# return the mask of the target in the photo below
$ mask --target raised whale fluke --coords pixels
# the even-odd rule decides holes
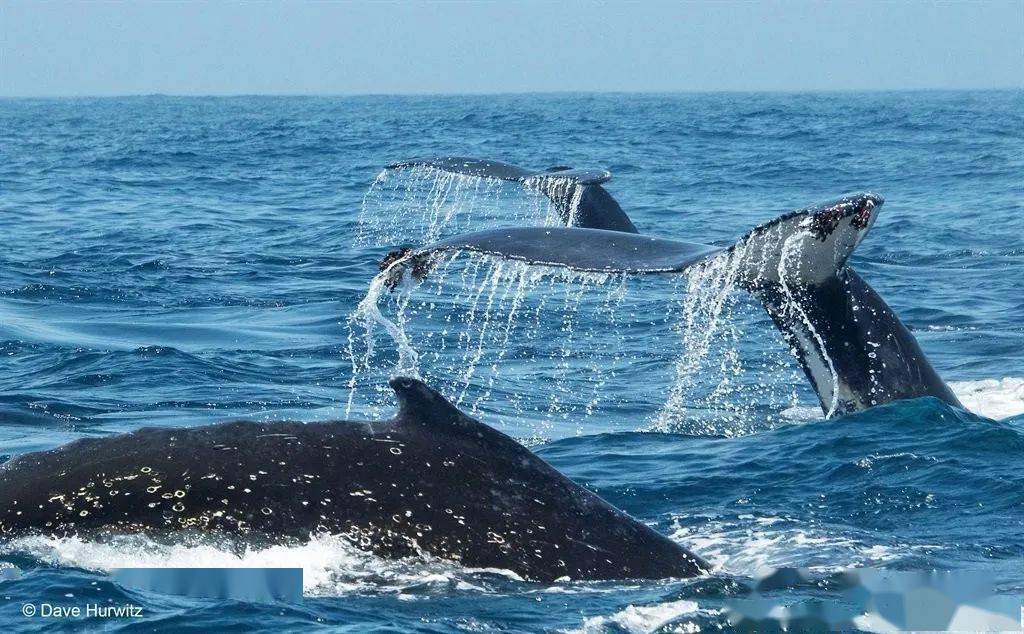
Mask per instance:
[[[393,253],[385,263],[394,284],[403,270],[410,269],[417,278],[426,275],[436,254],[447,251],[471,251],[539,265],[555,266],[584,271],[632,274],[678,273],[720,257],[727,257],[737,285],[751,292],[761,303],[795,352],[828,417],[895,400],[929,395],[955,406],[962,406],[928,362],[917,341],[878,294],[845,263],[873,225],[884,200],[873,193],[848,194],[836,200],[788,213],[751,230],[730,247],[722,248],[649,236],[586,228],[552,228],[540,227],[499,229],[457,236],[420,248]]]
[[[719,248],[644,235],[598,229],[555,227],[526,227],[490,230],[457,236],[421,248],[407,251],[405,255],[423,274],[430,267],[425,265],[432,256],[445,251],[469,251],[539,265],[558,266],[580,271],[640,274],[680,272],[724,250]]]
[[[797,355],[801,365],[816,391],[823,410],[827,416],[849,413],[897,400],[930,396],[957,407],[964,407],[928,361],[916,339],[877,292],[848,265],[813,283],[801,284],[763,283],[753,291]]]
[[[739,284],[750,289],[781,280],[780,275],[795,283],[814,283],[834,274],[841,267],[870,227],[883,200],[875,194],[851,194],[834,201],[788,213],[751,230],[730,247],[724,248],[651,236],[588,228],[534,227],[496,229],[456,236],[416,249],[408,249],[403,256],[424,275],[431,256],[446,251],[470,251],[538,265],[558,266],[581,271],[638,274],[681,272],[714,256],[727,253],[735,257],[740,274]]]
[[[528,169],[500,161],[465,157],[433,157],[399,161],[387,165],[386,169],[394,170],[421,167],[480,178],[486,178],[517,182],[528,189],[542,192],[553,202],[565,225],[636,233],[637,229],[618,203],[600,184],[611,180],[611,173],[603,169],[577,169],[561,166],[540,170]]]
[[[876,194],[845,195],[836,201],[794,212],[753,230],[733,247],[741,266],[740,282],[758,298],[798,358],[827,416],[848,413],[895,400],[931,396],[957,407],[963,406],[929,363],[915,338],[877,293],[846,262],[873,225],[884,200]]]

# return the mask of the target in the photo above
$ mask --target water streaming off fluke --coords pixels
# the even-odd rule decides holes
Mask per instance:
[[[791,381],[794,368],[790,354],[781,347],[754,346],[742,336],[748,327],[770,328],[762,312],[736,288],[737,258],[723,256],[680,276],[638,277],[529,265],[469,252],[444,253],[421,283],[407,274],[391,293],[380,274],[370,285],[366,296],[350,317],[347,352],[352,366],[348,411],[354,407],[380,414],[390,408],[390,395],[374,387],[391,374],[423,375],[450,397],[473,412],[530,421],[538,437],[581,432],[597,410],[630,412],[635,428],[717,435],[734,435],[752,432],[752,413],[781,412],[795,403],[793,391],[778,388],[781,380]],[[492,411],[495,389],[513,411]],[[551,386],[540,399],[528,388],[539,381]]]

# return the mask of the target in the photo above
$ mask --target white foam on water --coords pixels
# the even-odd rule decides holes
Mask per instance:
[[[670,537],[702,556],[719,571],[737,575],[755,576],[771,569],[799,567],[822,572],[828,572],[861,566],[875,566],[903,558],[915,552],[942,550],[941,546],[917,544],[879,544],[856,538],[846,534],[836,534],[823,527],[787,518],[748,515],[729,521],[712,521],[698,527],[677,526]]]
[[[792,405],[781,412],[781,416],[789,420],[800,422],[808,422],[820,419],[823,415],[820,407],[807,405]]]
[[[579,628],[567,632],[587,634],[610,631],[624,631],[633,634],[648,634],[658,630],[681,617],[698,613],[698,606],[696,602],[688,600],[677,600],[646,606],[631,605],[609,616],[587,617]],[[699,628],[694,623],[683,623],[671,631],[676,632],[698,632]]]
[[[989,379],[969,381],[959,381],[949,382],[949,386],[960,401],[967,409],[977,414],[998,420],[1009,417],[1024,414],[1024,378],[1016,377],[1006,377],[998,379]]]
[[[4,544],[0,553],[25,553],[46,564],[103,572],[124,568],[303,568],[303,593],[308,596],[337,596],[372,593],[402,593],[414,588],[421,592],[423,588],[489,592],[486,582],[476,578],[483,574],[495,575],[516,581],[522,580],[514,573],[503,570],[466,568],[453,562],[428,556],[398,560],[385,559],[354,547],[345,537],[337,535],[318,535],[301,545],[280,545],[238,550],[225,546],[206,544],[167,544],[155,542],[143,536],[134,535],[114,538],[101,542],[89,541],[76,537],[59,538],[35,536],[18,538]]]

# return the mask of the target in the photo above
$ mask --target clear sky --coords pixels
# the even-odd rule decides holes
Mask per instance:
[[[848,1],[586,3],[566,1],[311,3],[287,2],[247,3],[83,3],[0,0],[0,96],[168,94],[294,94],[475,93],[551,91],[621,91],[818,90],[1024,87],[1024,0],[955,3]]]

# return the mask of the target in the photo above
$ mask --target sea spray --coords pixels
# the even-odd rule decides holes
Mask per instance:
[[[522,184],[527,190],[543,192],[549,200],[543,220],[544,226],[575,226],[579,218],[579,206],[582,200],[584,188],[571,179],[563,179],[547,177],[526,178]]]
[[[306,543],[253,545],[198,537],[170,543],[143,535],[112,535],[102,540],[86,540],[79,536],[62,537],[35,535],[15,539],[0,546],[0,555],[28,555],[51,566],[66,566],[81,570],[108,573],[118,569],[151,568],[241,568],[301,568],[303,572],[303,594],[310,597],[382,594],[421,593],[426,587],[446,592],[453,589],[487,592],[491,586],[520,578],[512,571],[497,569],[474,569],[418,551],[416,556],[397,560],[380,557],[359,547],[345,534],[315,533]]]
[[[800,406],[802,390],[794,389],[793,385],[806,386],[795,364],[796,351],[787,347],[782,337],[760,338],[757,333],[777,331],[747,291],[767,279],[779,277],[784,281],[797,278],[802,260],[799,250],[805,242],[783,235],[778,227],[769,227],[766,231],[739,242],[727,251],[687,270],[681,277],[676,327],[681,343],[679,355],[674,365],[674,378],[664,407],[652,419],[649,430],[732,436],[749,433],[792,418],[783,414]],[[794,289],[784,286],[785,311],[798,311]]]
[[[346,418],[351,414],[357,378],[370,367],[375,353],[375,327],[382,326],[398,350],[398,358],[392,374],[418,377],[418,354],[410,343],[406,333],[405,308],[408,301],[408,294],[397,293],[389,296],[393,297],[396,307],[397,320],[393,321],[384,316],[380,309],[381,296],[388,287],[394,269],[400,270],[406,260],[399,259],[378,274],[371,280],[366,294],[349,317],[348,324],[347,350],[351,365],[351,374],[348,386],[349,396],[346,407]],[[365,348],[362,354],[356,354],[354,328],[357,323],[365,332],[364,340]],[[403,272],[399,285],[406,286],[410,285],[409,275]]]
[[[695,406],[730,402],[722,396],[730,396],[728,387],[730,376],[740,374],[743,368],[735,348],[740,332],[733,318],[733,312],[737,302],[736,291],[740,258],[729,252],[692,269],[682,278],[684,287],[677,305],[678,317],[675,327],[681,342],[680,352],[674,366],[674,378],[666,401],[662,409],[653,419],[651,428],[659,431],[680,430],[686,425],[692,433],[690,410]],[[703,403],[698,403],[697,390],[713,372],[719,379],[710,397]],[[710,355],[716,344],[723,344],[721,354]],[[712,367],[715,361],[719,367]]]
[[[583,189],[569,179],[526,179],[522,183],[505,181],[494,178],[453,173],[428,166],[416,166],[397,169],[385,169],[378,174],[364,195],[360,208],[355,240],[356,245],[394,246],[400,244],[425,245],[453,235],[505,226],[563,226],[575,224]]]
[[[622,346],[603,346],[597,334],[616,334],[615,321],[629,321],[617,315],[616,307],[627,297],[622,276],[533,266],[469,252],[440,255],[426,278],[419,283],[408,276],[389,294],[382,274],[376,278],[349,320],[349,355],[352,372],[347,413],[358,403],[376,414],[389,405],[384,391],[367,394],[363,387],[383,383],[386,376],[401,372],[424,377],[471,413],[478,414],[488,406],[493,388],[514,394],[514,415],[558,423],[578,411],[583,418],[595,412],[608,377],[617,375]],[[377,346],[380,336],[393,340],[394,346]],[[607,324],[593,322],[591,315],[603,316]]]
[[[350,413],[360,383],[376,384],[371,411],[379,415],[391,396],[381,387],[385,375],[403,373],[426,378],[475,415],[486,409],[497,384],[516,415],[557,423],[575,419],[578,433],[583,430],[580,421],[595,416],[611,382],[618,378],[646,386],[663,383],[663,365],[647,357],[644,343],[629,349],[623,334],[642,325],[652,309],[637,310],[630,291],[643,283],[621,275],[581,273],[562,268],[534,266],[471,253],[437,255],[425,283],[404,277],[401,286],[384,298],[382,276],[377,277],[349,321],[349,354],[352,372],[346,413]],[[747,423],[759,407],[781,412],[799,403],[793,388],[780,389],[781,377],[797,382],[791,356],[770,346],[744,350],[744,325],[764,318],[739,291],[740,278],[777,265],[767,255],[782,250],[778,274],[801,259],[789,251],[800,248],[776,232],[766,235],[768,244],[747,253],[744,243],[680,276],[668,276],[672,301],[660,300],[657,320],[675,325],[673,339],[652,329],[647,345],[664,349],[666,340],[679,342],[658,414],[648,417],[647,429],[733,435],[752,431]],[[391,244],[411,239],[422,244],[450,234],[504,224],[559,224],[575,221],[583,189],[570,180],[527,179],[517,184],[491,178],[454,174],[429,166],[382,171],[364,198],[360,221],[360,241]],[[524,207],[509,204],[510,194],[544,192],[548,202]],[[394,341],[394,350],[378,352],[374,342],[379,328]],[[595,344],[595,333],[619,338],[618,342]],[[541,389],[546,403],[522,395]],[[764,376],[752,383],[750,368]],[[449,277],[454,262],[457,273]]]
[[[614,411],[627,412],[634,428],[718,435],[749,434],[766,409],[780,414],[798,402],[788,383],[796,379],[792,359],[783,347],[758,345],[744,337],[750,323],[760,321],[755,331],[772,328],[763,313],[738,289],[739,258],[722,256],[692,270],[689,275],[633,277],[608,273],[584,273],[561,268],[530,265],[469,252],[438,255],[428,276],[420,282],[407,275],[392,293],[377,279],[349,322],[349,413],[355,404],[378,416],[391,406],[388,390],[377,388],[391,375],[402,372],[422,377],[476,416],[485,412],[494,420],[509,417],[543,437],[557,428],[575,433],[593,431],[591,419],[607,417]],[[507,402],[511,411],[490,411],[494,397]],[[394,340],[394,345],[378,345],[380,337]]]

